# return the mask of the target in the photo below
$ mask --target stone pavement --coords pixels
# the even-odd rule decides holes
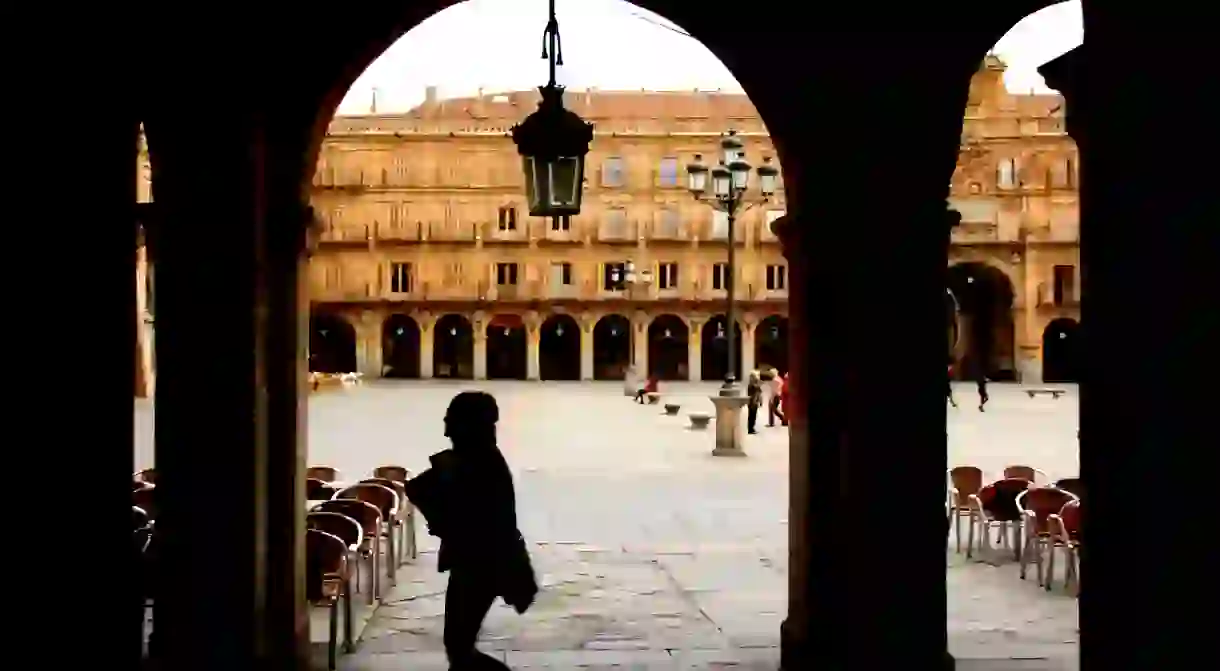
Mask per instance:
[[[441,420],[447,401],[460,389],[479,388],[494,392],[501,404],[500,444],[515,472],[521,528],[532,544],[543,591],[535,608],[522,617],[499,605],[488,618],[481,647],[500,655],[514,668],[777,668],[779,625],[785,612],[787,447],[783,429],[765,429],[747,439],[748,460],[711,458],[713,433],[687,430],[686,411],[709,410],[716,384],[664,384],[666,399],[683,403],[682,417],[664,417],[661,407],[633,405],[617,383],[375,382],[353,390],[314,394],[309,401],[310,464],[330,464],[355,478],[386,462],[425,469],[428,455],[446,447]],[[965,669],[1075,669],[1076,601],[1019,580],[1014,566],[970,563],[951,553],[948,565],[950,647]],[[1075,390],[1059,400],[1027,398],[1015,388],[995,384],[986,414],[973,409],[973,386],[963,385],[957,389],[960,410],[948,409],[950,463],[973,463],[994,474],[1011,463],[1027,463],[1058,477],[1077,474]],[[399,585],[365,630],[359,652],[340,661],[342,670],[446,669],[441,643],[444,577],[434,572],[433,540],[422,533],[421,565],[402,572]],[[151,465],[151,408],[137,404],[137,465]]]

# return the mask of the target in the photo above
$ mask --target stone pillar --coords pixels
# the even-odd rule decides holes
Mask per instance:
[[[483,380],[487,379],[487,333],[483,324],[479,322],[476,329],[473,334],[473,379],[478,380]]]
[[[527,345],[526,380],[537,381],[540,379],[540,336],[539,329],[534,326],[526,326]]]
[[[580,375],[580,380],[591,380],[595,379],[594,362],[594,347],[593,330],[597,319],[593,316],[585,316],[578,320],[581,328],[580,339],[581,344]]]
[[[641,311],[636,313],[632,319],[632,336],[631,340],[634,357],[634,370],[641,380],[647,378],[649,367],[649,346],[648,337],[650,321],[649,316]]]
[[[701,368],[702,356],[701,348],[702,342],[702,331],[703,321],[691,317],[688,323],[688,379],[693,382],[702,380]]]
[[[944,399],[945,351],[944,297],[948,260],[946,195],[958,154],[965,90],[943,90],[917,66],[906,64],[863,82],[833,75],[814,79],[836,104],[810,106],[809,124],[835,122],[837,132],[817,139],[803,135],[785,146],[785,154],[817,154],[820,160],[801,163],[801,173],[785,172],[789,223],[785,252],[790,261],[791,375],[796,394],[790,431],[791,449],[790,608],[783,634],[784,668],[947,668],[944,481],[947,457]],[[893,375],[893,324],[903,324],[904,375]],[[872,57],[863,44],[835,40],[836,59]],[[902,509],[903,523],[878,534],[875,521]],[[886,379],[887,392],[902,404],[877,404],[876,384]],[[903,115],[882,114],[888,100],[907,100]],[[832,110],[845,100],[860,112],[846,118]],[[893,548],[901,548],[902,570],[893,570]],[[870,252],[862,257],[844,251],[865,248]],[[897,449],[898,445],[921,445],[919,450]],[[875,292],[877,286],[896,287],[893,291]],[[969,85],[964,78],[946,88]]]
[[[382,321],[379,314],[370,311],[363,311],[354,322],[357,339],[357,371],[366,379],[380,378],[383,373],[383,344]]]
[[[1182,665],[1214,652],[1214,628],[1198,612],[1213,608],[1216,589],[1214,555],[1197,531],[1213,524],[1215,480],[1212,469],[1200,468],[1199,455],[1215,454],[1215,391],[1202,393],[1191,381],[1214,380],[1220,373],[1216,341],[1218,243],[1215,231],[1213,173],[1206,171],[1165,169],[1199,160],[1200,142],[1166,142],[1149,128],[1209,128],[1207,88],[1185,83],[1214,80],[1210,62],[1191,52],[1197,47],[1126,41],[1119,25],[1139,19],[1135,8],[1084,3],[1085,44],[1039,68],[1049,85],[1065,94],[1068,127],[1080,154],[1081,313],[1080,474],[1087,489],[1084,517],[1088,546],[1082,557],[1083,588],[1078,599],[1082,670],[1147,669]],[[1168,506],[1131,505],[1133,483],[1170,483],[1179,500]],[[1149,528],[1178,543],[1132,544],[1131,530]],[[1135,296],[1164,303],[1154,314],[1131,307]],[[1147,263],[1155,263],[1155,272],[1139,272]]]
[[[270,134],[247,115],[220,115],[201,127],[189,116],[168,118],[148,118],[149,133],[160,132],[157,206],[161,225],[157,234],[158,339],[156,356],[161,372],[157,393],[156,465],[158,473],[159,590],[155,607],[158,666],[184,670],[232,668],[306,668],[309,634],[304,585],[304,523],[303,496],[305,359],[307,296],[302,286],[308,209],[300,199],[299,178],[310,169],[299,162],[308,153],[302,145],[271,146]],[[225,244],[200,245],[200,230]],[[217,478],[224,479],[223,495],[218,495]]]
[[[421,379],[430,379],[434,377],[434,354],[436,318],[430,314],[421,314],[416,317],[420,330],[419,355],[419,369]]]
[[[1018,345],[1017,361],[1019,380],[1022,384],[1038,384],[1042,382],[1041,342]]]
[[[745,313],[742,318],[741,358],[742,378],[743,383],[756,367],[755,354],[755,348],[756,328],[758,321],[757,317],[751,313]]]

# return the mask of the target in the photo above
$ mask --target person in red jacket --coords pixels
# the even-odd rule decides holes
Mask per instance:
[[[643,387],[638,390],[635,399],[636,403],[644,404],[647,394],[657,392],[659,388],[659,381],[655,375],[649,375]]]
[[[789,405],[790,387],[789,374],[785,373],[781,378],[779,415],[783,426],[788,426],[790,413]]]

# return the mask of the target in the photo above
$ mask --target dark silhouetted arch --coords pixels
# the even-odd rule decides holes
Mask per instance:
[[[315,314],[310,317],[309,372],[331,373],[348,373],[357,371],[357,349],[355,328],[347,321],[337,315]]]
[[[755,365],[760,371],[767,367],[778,369],[781,374],[788,372],[788,366],[789,340],[788,336],[789,324],[788,318],[781,315],[771,315],[764,319],[755,328]]]
[[[1011,282],[1003,271],[984,263],[968,262],[952,266],[949,270],[949,288],[958,305],[958,345],[956,353],[960,364],[954,367],[958,377],[972,379],[984,374],[991,380],[1012,380],[1016,379],[1015,352],[1015,331],[1012,315],[1014,292]]]
[[[579,323],[568,314],[556,314],[546,318],[541,327],[539,337],[539,374],[541,380],[579,380],[581,371],[581,335]]]
[[[724,380],[728,371],[728,342],[726,326],[727,320],[724,315],[716,315],[707,321],[703,326],[701,334],[701,379],[705,381]],[[742,380],[741,357],[741,344],[742,340],[740,322],[735,325],[735,375],[737,380]]]
[[[486,363],[488,379],[513,379],[524,380],[527,376],[528,343],[525,325],[518,315],[508,314],[494,315],[487,327]]]
[[[685,321],[673,314],[665,314],[655,317],[648,327],[648,374],[663,380],[689,380],[688,358],[690,332]]]
[[[413,379],[420,377],[420,329],[418,323],[410,316],[403,314],[392,314],[383,322],[382,335],[383,373],[384,377]]]
[[[632,343],[632,325],[627,317],[617,314],[608,314],[598,320],[593,330],[594,380],[625,380],[627,370],[631,365]]]
[[[1078,322],[1069,318],[1059,318],[1050,322],[1044,330],[1042,337],[1042,377],[1044,382],[1076,383],[1080,381],[1081,362],[1080,331]]]
[[[473,328],[470,321],[464,316],[456,314],[448,314],[439,318],[433,330],[433,376],[439,378],[473,379]]]

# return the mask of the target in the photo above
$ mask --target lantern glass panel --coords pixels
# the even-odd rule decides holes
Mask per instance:
[[[769,196],[775,193],[777,185],[777,175],[773,174],[768,171],[760,175],[760,185],[762,193]]]
[[[727,196],[730,190],[731,174],[727,171],[716,171],[713,176],[713,185],[715,194],[722,197]]]
[[[696,170],[688,172],[688,176],[689,190],[696,193],[701,193],[705,191],[707,174],[706,170]]]

